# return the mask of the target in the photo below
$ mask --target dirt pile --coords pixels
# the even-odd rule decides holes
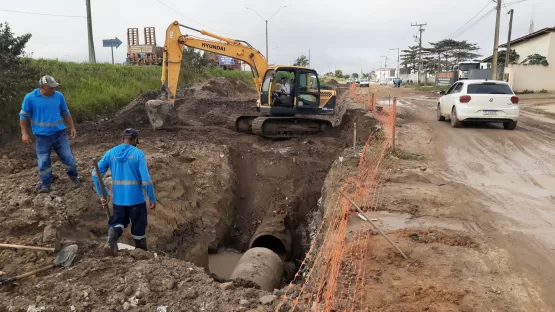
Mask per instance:
[[[192,264],[150,252],[140,250],[124,251],[116,259],[101,257],[100,245],[90,244],[86,246],[81,245],[76,267],[66,269],[58,269],[52,274],[23,280],[16,285],[4,286],[0,293],[2,300],[1,311],[31,311],[34,306],[35,311],[122,311],[127,310],[142,311],[245,311],[252,309],[259,311],[273,311],[277,302],[275,298],[264,305],[261,301],[269,293],[251,288],[240,288],[241,283],[219,283],[205,273],[203,269],[197,267]]]
[[[221,126],[226,124],[229,115],[240,113],[253,113],[257,97],[257,92],[242,82],[234,79],[222,78],[214,78],[186,89],[178,89],[175,104],[171,106],[166,100],[166,96],[161,90],[157,90],[144,93],[116,114],[116,124],[137,127],[143,127],[150,124],[154,129],[171,128],[187,126]]]
[[[331,80],[328,80],[325,84],[329,86],[336,87],[340,84],[334,79],[329,79]]]

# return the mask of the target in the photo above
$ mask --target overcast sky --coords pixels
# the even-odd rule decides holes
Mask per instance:
[[[149,26],[156,26],[157,42],[161,47],[164,43],[165,28],[175,20],[186,25],[211,31],[218,34],[248,41],[256,48],[265,53],[265,23],[260,17],[244,7],[251,7],[265,18],[269,18],[276,10],[285,5],[269,22],[269,63],[289,64],[298,56],[311,50],[311,67],[323,73],[337,68],[349,73],[364,71],[379,67],[384,59],[380,56],[389,56],[388,67],[396,67],[397,52],[389,49],[398,47],[403,49],[415,43],[413,37],[417,32],[417,27],[411,27],[411,23],[427,23],[426,30],[423,35],[423,42],[436,41],[446,38],[466,23],[486,6],[482,13],[452,38],[478,43],[484,56],[492,55],[495,12],[482,16],[495,7],[495,2],[484,0],[396,0],[392,1],[360,0],[341,1],[319,0],[291,1],[220,0],[198,1],[168,0],[91,0],[94,36],[97,62],[111,62],[110,49],[102,47],[102,40],[117,37],[124,42],[115,52],[116,62],[124,62],[127,48],[126,33],[128,27],[139,28],[140,40],[143,44],[142,28]],[[31,33],[32,37],[27,49],[36,58],[40,57],[82,62],[88,60],[85,0],[56,0],[47,3],[42,0],[22,0],[10,2],[3,0],[0,9],[0,22],[8,22],[16,34]],[[506,43],[508,27],[507,9],[515,9],[513,33],[513,39],[527,34],[531,17],[535,17],[535,30],[555,26],[555,0],[504,0],[508,4],[502,11],[500,43]],[[8,12],[4,10],[64,15],[77,17],[58,17]]]

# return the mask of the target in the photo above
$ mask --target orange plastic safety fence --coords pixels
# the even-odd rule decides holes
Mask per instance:
[[[372,132],[360,151],[360,158],[357,171],[350,177],[326,200],[324,216],[312,238],[312,244],[292,282],[286,289],[275,311],[316,311],[320,312],[339,311],[364,311],[369,297],[365,289],[368,283],[366,266],[369,261],[366,257],[370,240],[373,234],[371,229],[365,224],[352,231],[349,228],[353,207],[341,194],[342,192],[353,199],[364,210],[376,210],[384,200],[383,182],[390,176],[395,157],[388,157],[391,148],[396,111],[396,100],[390,106],[377,103],[378,94],[369,90],[362,90],[354,83],[349,86],[348,95],[357,106],[371,110],[383,131]]]

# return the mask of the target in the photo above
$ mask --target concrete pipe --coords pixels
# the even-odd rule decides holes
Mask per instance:
[[[260,286],[261,289],[267,291],[272,291],[280,286],[281,281],[283,274],[283,263],[279,256],[269,249],[265,248],[257,248],[255,247],[245,252],[240,259],[231,274],[229,279],[235,279],[239,278],[250,281]]]
[[[273,251],[285,261],[289,261],[291,256],[292,242],[292,236],[290,231],[285,227],[284,216],[274,216],[265,219],[257,229],[250,241],[249,248],[260,247],[267,248]]]

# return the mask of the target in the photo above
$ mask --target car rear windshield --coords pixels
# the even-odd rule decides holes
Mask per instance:
[[[511,89],[508,85],[504,84],[486,83],[482,83],[480,84],[469,84],[467,89],[467,93],[470,94],[511,94],[513,93]]]

